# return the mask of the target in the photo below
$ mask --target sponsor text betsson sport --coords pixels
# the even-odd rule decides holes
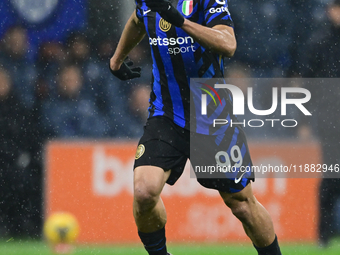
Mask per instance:
[[[163,38],[159,36],[156,38],[149,38],[149,44],[152,46],[168,46],[168,54],[173,55],[181,54],[182,53],[193,52],[197,51],[194,45],[194,40],[191,36],[181,37],[173,38],[175,37],[167,38]]]

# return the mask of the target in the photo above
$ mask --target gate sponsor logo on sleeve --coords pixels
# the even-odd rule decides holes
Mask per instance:
[[[216,13],[228,13],[230,15],[229,11],[227,7],[221,6],[223,7],[215,8],[214,7],[209,9],[209,13],[213,14]]]

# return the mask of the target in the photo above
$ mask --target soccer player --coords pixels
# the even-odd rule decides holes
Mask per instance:
[[[236,49],[236,41],[233,28],[233,23],[228,9],[227,0],[136,0],[136,11],[131,16],[124,29],[115,52],[110,61],[110,68],[112,73],[121,80],[126,80],[139,77],[141,69],[124,61],[131,50],[147,35],[149,40],[153,62],[153,74],[152,91],[150,97],[149,117],[144,129],[144,133],[140,140],[135,157],[134,174],[134,193],[133,212],[139,235],[149,255],[167,255],[165,228],[167,218],[165,209],[160,195],[166,182],[172,186],[181,175],[187,160],[190,156],[190,141],[197,142],[202,139],[208,143],[216,143],[216,152],[222,149],[230,154],[230,146],[242,154],[241,162],[243,166],[251,166],[251,161],[245,137],[241,127],[229,127],[217,136],[213,136],[207,129],[199,127],[199,123],[190,123],[190,78],[223,78],[223,57],[232,57]],[[217,190],[225,203],[242,223],[245,231],[260,255],[277,255],[281,254],[271,218],[266,210],[255,198],[252,191],[251,181],[254,177],[241,173],[237,178],[197,179],[202,186]],[[231,98],[225,97],[227,112],[231,112]]]

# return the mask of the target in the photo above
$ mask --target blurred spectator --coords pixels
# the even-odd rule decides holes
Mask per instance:
[[[93,100],[100,109],[103,110],[107,109],[106,101],[106,96],[105,92],[106,88],[106,84],[105,81],[107,77],[104,73],[109,73],[107,70],[107,63],[104,70],[97,54],[93,54],[94,50],[91,45],[87,37],[83,33],[79,32],[72,32],[68,38],[66,45],[67,60],[69,64],[77,65],[81,70],[83,81],[82,95],[90,100]]]
[[[225,69],[225,77],[228,78],[249,79],[253,77],[253,76],[252,72],[249,67],[245,64],[241,62],[235,62],[231,64],[226,66]],[[246,90],[244,87],[242,90]],[[247,85],[246,87],[248,87]]]
[[[109,136],[112,137],[123,138],[127,138],[129,132],[127,132],[128,128],[126,125],[129,121],[128,106],[128,92],[131,88],[131,84],[124,84],[120,82],[108,71],[110,75],[106,80],[105,87],[106,91],[105,92],[106,98],[102,98],[106,101],[104,102],[107,107],[106,115],[110,122],[110,129]]]
[[[143,126],[145,125],[148,114],[149,100],[151,91],[149,86],[143,84],[141,85],[137,85],[131,88],[131,92],[129,97],[124,98],[120,106],[117,102],[115,107],[113,104],[109,114],[110,118],[110,128],[111,126],[110,136],[113,137],[128,139],[134,139],[140,136],[143,132]],[[121,98],[115,98],[120,101],[121,101]]]
[[[83,33],[78,32],[74,32],[69,35],[66,45],[67,47],[67,53],[68,61],[73,64],[76,64],[81,66],[87,62],[89,60],[91,47],[87,38]]]
[[[306,54],[307,59],[305,61],[304,65],[301,66],[300,72],[306,77],[325,77],[329,78],[334,77],[339,77],[340,63],[338,58],[340,51],[339,43],[340,37],[340,16],[339,18],[340,1],[334,0],[334,4],[329,5],[327,8],[327,14],[329,21],[326,23],[326,27],[322,27],[322,29],[318,30],[314,36],[315,40],[311,42],[307,51],[314,53],[312,54]]]
[[[15,236],[23,234],[27,231],[37,234],[40,232],[39,226],[40,220],[40,202],[41,190],[35,185],[41,182],[34,166],[34,147],[35,139],[33,121],[31,113],[21,105],[20,101],[13,92],[13,83],[8,72],[4,69],[0,68],[0,145],[0,236]]]
[[[100,0],[102,1],[94,0],[89,0],[88,3],[89,8],[88,11],[89,15],[88,30],[89,37],[94,41],[102,40],[108,36],[108,35],[116,40],[117,42],[124,24],[119,17],[119,13],[122,9],[122,2],[127,0],[117,0],[114,2],[111,0]]]
[[[37,64],[39,75],[38,79],[40,85],[38,90],[42,90],[42,83],[44,83],[46,87],[45,90],[45,97],[48,96],[55,97],[57,92],[56,87],[54,83],[54,78],[60,70],[60,69],[65,63],[66,59],[66,55],[65,50],[62,44],[58,42],[44,42],[39,47]]]
[[[47,101],[43,103],[43,121],[44,129],[53,137],[65,138],[66,137],[74,138],[79,137],[89,137],[96,138],[105,137],[107,130],[107,122],[93,101],[84,97],[82,93],[84,88],[84,84],[80,68],[74,65],[67,65],[59,73],[57,79],[58,96],[53,100]]]
[[[145,124],[149,114],[148,111],[148,107],[150,106],[149,101],[151,90],[149,86],[143,84],[134,88],[131,93],[128,103],[129,103],[129,121],[127,125],[129,129],[129,133],[127,133],[127,137],[134,138],[140,137],[143,133],[143,128],[142,128]]]
[[[290,57],[288,69],[288,75],[292,76],[296,74],[301,59],[303,59],[306,54],[306,48],[309,42],[313,40],[312,36],[313,32],[317,29],[319,23],[322,18],[323,10],[319,10],[320,3],[317,2],[325,0],[303,0],[299,1],[293,0],[288,0],[287,3],[289,7],[289,13],[284,14],[287,18],[290,30],[289,32],[291,39],[291,43],[288,48]]]
[[[108,37],[96,43],[99,45],[97,46],[98,50],[98,56],[101,61],[105,61],[106,64],[107,60],[108,59],[113,55],[113,54],[116,47],[115,43],[112,41],[114,41],[113,38],[109,37]]]
[[[119,94],[125,94],[124,99],[125,99],[127,95],[126,91],[128,86],[123,86],[120,81],[114,80],[110,71],[108,67],[108,60],[112,56],[114,48],[114,43],[112,38],[109,37],[97,42],[96,46],[97,50],[97,58],[92,58],[97,60],[92,62],[96,67],[98,74],[97,78],[94,83],[96,88],[95,90],[94,97],[97,106],[104,115],[110,115],[110,113],[114,108],[122,106],[124,104],[123,97],[117,98]]]
[[[253,69],[253,75],[256,77],[264,77],[283,76],[283,72],[289,65],[289,47],[292,42],[291,31],[291,11],[286,1],[260,0],[262,1],[243,0],[241,1],[230,1],[229,4],[230,11],[235,24],[235,32],[238,46],[233,59],[250,65]]]
[[[312,94],[317,95],[318,102],[315,108],[313,116],[316,120],[317,126],[317,133],[321,141],[323,162],[329,166],[339,164],[340,144],[339,136],[340,122],[340,103],[339,99],[340,91],[340,85],[330,80],[325,80],[324,84],[310,88]],[[334,0],[327,8],[327,13],[329,20],[329,24],[327,28],[320,31],[318,36],[319,40],[314,42],[309,50],[314,54],[308,54],[309,58],[307,62],[302,68],[302,76],[331,78],[340,77],[340,63],[339,59],[340,53],[340,0]],[[329,178],[327,173],[324,175],[320,185],[319,194],[320,205],[319,208],[319,244],[322,246],[327,246],[330,240],[336,233],[339,223],[335,221],[335,207],[340,197],[340,179]]]
[[[13,80],[13,91],[16,95],[22,102],[25,107],[29,109],[33,106],[34,102],[34,81],[37,75],[36,71],[35,66],[31,64],[28,60],[27,56],[28,50],[28,44],[27,31],[23,28],[19,26],[15,26],[8,29],[5,34],[2,40],[2,46],[3,50],[0,59],[0,66],[7,68]]]
[[[23,27],[19,26],[13,26],[6,31],[3,41],[4,45],[3,45],[6,52],[11,58],[15,59],[19,59],[25,57],[26,54],[27,56],[28,45],[28,41],[27,32]]]

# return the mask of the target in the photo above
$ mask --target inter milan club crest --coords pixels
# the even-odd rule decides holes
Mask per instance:
[[[183,0],[182,11],[185,16],[189,16],[192,12],[193,10],[193,0],[185,0],[184,2]]]
[[[54,11],[58,5],[60,1],[61,0],[10,0],[10,1],[14,8],[23,19],[29,23],[34,24],[40,23],[53,14]]]
[[[170,25],[172,24],[168,22],[162,18],[161,18],[159,22],[159,26],[162,31],[165,32],[169,31],[172,25]]]
[[[142,144],[140,144],[137,149],[135,156],[136,161],[138,159],[144,154],[145,150],[145,146]]]

